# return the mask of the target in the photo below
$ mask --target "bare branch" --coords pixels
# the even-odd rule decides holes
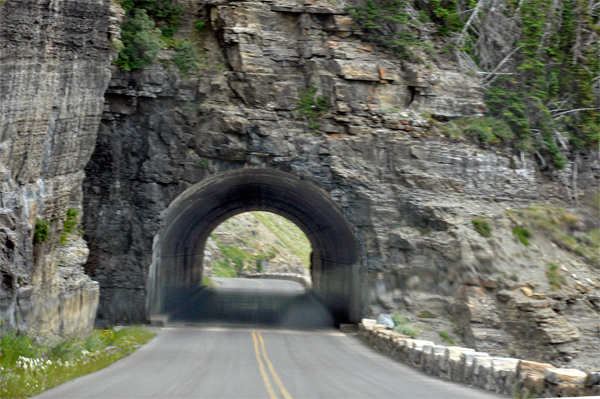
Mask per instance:
[[[519,0],[518,6],[517,7],[515,11],[515,16],[518,15],[518,14],[523,2],[523,0]]]
[[[557,119],[567,114],[574,112],[584,111],[595,110],[600,110],[600,107],[594,107],[590,108],[585,108],[573,109],[560,112],[559,112],[551,116],[555,119]]]
[[[523,47],[524,46],[518,46],[509,53],[489,74],[486,78],[486,79],[490,77],[490,76],[494,76],[488,82],[484,83],[484,86],[488,86],[490,84],[495,80],[498,75],[496,73],[515,53]]]
[[[576,153],[575,159],[573,163],[573,167],[572,178],[573,178],[572,183],[576,205],[578,208],[579,206],[578,196],[577,179],[578,171],[579,153]]]
[[[535,149],[534,150],[536,154],[540,160],[542,164],[542,168],[545,169],[547,168],[547,165],[544,159],[539,152]]]
[[[482,4],[485,0],[479,0],[473,11],[464,26],[462,31],[461,32],[460,37],[464,36],[467,31],[473,20],[477,15],[479,9]]]

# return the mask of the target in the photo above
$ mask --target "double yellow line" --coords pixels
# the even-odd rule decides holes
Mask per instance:
[[[278,399],[278,397],[273,389],[262,359],[261,358],[261,349],[262,351],[262,356],[264,359],[275,383],[279,389],[284,399],[293,399],[291,397],[283,385],[267,355],[264,342],[260,332],[252,332],[256,357],[258,361],[259,367],[264,383],[269,395],[270,399]],[[259,341],[260,343],[260,350],[259,350]]]

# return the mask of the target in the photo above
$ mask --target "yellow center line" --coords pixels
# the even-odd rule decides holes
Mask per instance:
[[[252,332],[252,336],[254,341],[255,354],[259,364],[259,368],[266,388],[271,399],[279,399],[273,390],[270,382],[263,363],[261,359],[256,334],[255,332]]]
[[[260,342],[263,356],[271,373],[271,374],[281,393],[285,399],[293,399],[283,385],[267,355],[264,342],[262,336],[260,332],[257,333]]]

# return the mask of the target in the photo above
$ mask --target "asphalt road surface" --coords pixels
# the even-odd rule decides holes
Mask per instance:
[[[355,335],[348,335],[332,330],[310,331],[245,329],[235,328],[171,326],[159,329],[156,338],[129,356],[100,371],[63,384],[42,394],[36,398],[263,398],[271,399],[310,398],[499,398],[495,394],[456,383],[442,381],[382,355],[366,345]]]
[[[225,322],[218,326],[175,324],[157,329],[157,337],[129,356],[100,371],[61,385],[38,396],[42,398],[257,398],[276,399],[327,398],[490,398],[498,396],[485,391],[437,379],[382,355],[366,345],[354,334],[343,334],[331,328],[333,324],[325,309],[299,284],[292,281],[260,279],[215,279],[215,289],[201,289],[185,305],[183,315],[193,322]]]
[[[215,284],[214,291],[221,293],[238,292],[253,293],[259,295],[263,293],[268,293],[285,295],[291,297],[302,295],[305,293],[305,289],[303,285],[297,282],[293,281],[277,279],[241,278],[220,278],[212,277],[211,279]]]

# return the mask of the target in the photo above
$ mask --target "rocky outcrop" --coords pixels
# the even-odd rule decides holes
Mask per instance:
[[[102,285],[99,318],[105,322],[145,321],[145,291],[153,241],[160,227],[161,214],[180,193],[210,175],[241,168],[272,168],[290,172],[317,185],[337,202],[360,243],[360,261],[369,270],[374,311],[400,305],[417,309],[433,306],[454,316],[476,349],[487,350],[488,341],[498,352],[509,351],[508,343],[529,338],[520,335],[524,324],[546,338],[528,349],[533,355],[558,344],[580,350],[598,339],[582,333],[578,325],[594,326],[594,313],[574,324],[568,309],[527,313],[525,304],[506,305],[499,297],[511,278],[539,283],[541,291],[550,291],[545,273],[549,261],[564,264],[591,281],[580,280],[590,294],[569,304],[586,304],[598,289],[598,279],[590,265],[539,236],[526,248],[511,233],[516,223],[506,212],[539,201],[569,202],[572,198],[572,167],[560,172],[540,172],[534,157],[500,147],[483,149],[471,141],[443,136],[424,114],[442,118],[481,115],[485,110],[477,79],[463,73],[445,58],[423,54],[421,65],[399,60],[360,39],[360,32],[352,31],[344,11],[326,4],[213,1],[191,11],[187,17],[211,20],[198,42],[208,64],[198,73],[184,78],[168,62],[169,52],[162,52],[161,62],[135,72],[113,71],[94,155],[86,170],[84,189],[84,220],[91,251],[86,271]],[[317,97],[326,97],[328,111],[315,121],[303,116],[300,97],[312,86]],[[598,187],[597,158],[594,154],[581,161],[579,176],[590,187]],[[472,219],[484,216],[494,228],[491,238],[482,237],[473,227]],[[575,291],[575,281],[569,276],[569,284]],[[508,316],[528,320],[512,322]],[[181,37],[191,33],[180,28]],[[431,300],[419,301],[425,293]]]
[[[64,247],[59,246],[59,239],[68,207],[81,208],[83,169],[92,155],[103,104],[103,95],[109,80],[111,55],[110,36],[118,32],[119,15],[109,0],[80,1],[74,0],[44,1],[40,0],[14,1],[0,2],[0,269],[2,285],[0,291],[0,315],[7,328],[17,327],[50,340],[60,335],[83,335],[91,330],[98,294],[98,286],[84,274],[81,267],[87,258],[85,243],[75,238]],[[43,242],[33,244],[33,232],[38,218],[49,223],[49,238]],[[75,248],[79,255],[62,257]],[[63,273],[69,268],[68,277]]]

